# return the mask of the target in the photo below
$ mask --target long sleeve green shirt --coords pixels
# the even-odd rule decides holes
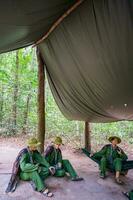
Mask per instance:
[[[60,149],[56,149],[53,145],[49,146],[48,146],[45,152],[45,159],[46,159],[48,163],[50,163],[51,166],[54,166],[59,163],[62,163],[62,154]]]
[[[120,147],[116,146],[116,148],[112,148],[114,147],[110,144],[109,145],[105,145],[100,151],[95,153],[93,156],[93,158],[100,158],[104,156],[105,157],[108,159],[112,159],[113,160],[117,158],[121,158],[123,161],[128,159],[127,155],[125,153]],[[120,149],[121,151],[121,153],[117,153],[119,152]]]
[[[23,155],[20,161],[20,168],[22,172],[32,172],[37,170],[38,168],[38,166],[43,166],[47,168],[51,167],[50,166],[48,162],[46,160],[38,151],[33,151],[35,152],[28,152]]]

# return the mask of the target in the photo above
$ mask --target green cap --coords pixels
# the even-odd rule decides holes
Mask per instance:
[[[40,146],[41,143],[34,137],[30,138],[27,142],[27,145],[30,147],[36,147]]]
[[[64,143],[62,143],[62,138],[60,137],[56,137],[54,141],[54,144],[60,145]]]

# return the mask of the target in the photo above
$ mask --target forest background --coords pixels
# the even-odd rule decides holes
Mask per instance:
[[[0,55],[0,137],[10,137],[35,135],[37,131],[37,125],[38,121],[37,114],[37,102],[38,80],[37,73],[38,75],[38,69],[37,65],[36,52],[35,48],[28,47],[28,48],[21,49],[16,51],[6,53]],[[83,146],[84,138],[84,122],[74,121],[70,121],[65,118],[61,113],[56,104],[51,93],[47,79],[46,78],[45,87],[45,100],[46,106],[45,110],[46,122],[46,139],[52,139],[55,135],[62,136],[67,143],[76,148],[79,148]],[[93,144],[93,148],[96,150],[99,145],[102,145],[107,142],[107,138],[112,135],[116,135],[121,137],[127,146],[128,145],[133,144],[133,122],[121,121],[122,122],[106,123],[90,123],[91,133],[91,139]]]

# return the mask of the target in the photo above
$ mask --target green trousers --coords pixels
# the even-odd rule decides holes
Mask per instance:
[[[133,190],[129,192],[129,196],[130,200],[133,200]]]
[[[47,168],[43,167],[41,167],[39,171],[41,172],[36,171],[30,172],[21,172],[20,175],[20,179],[26,181],[33,181],[36,187],[37,191],[41,191],[45,189],[46,187],[44,180],[49,176],[49,170]]]
[[[62,169],[56,170],[55,176],[58,177],[64,177],[66,173],[70,173],[69,174],[71,178],[75,178],[77,175],[77,174],[73,167],[69,161],[70,160],[62,160]]]
[[[21,172],[20,174],[20,178],[25,181],[33,181],[36,187],[37,191],[41,191],[45,189],[46,188],[45,181],[44,183],[45,179],[49,176],[49,170],[47,168],[43,167],[42,166],[40,172],[36,171],[30,172]],[[74,178],[78,175],[77,174],[71,164],[68,160],[63,160],[62,163],[62,169],[56,171],[55,176],[57,177],[61,177],[65,176],[66,172],[72,177],[70,178]]]
[[[100,171],[105,174],[107,170],[107,169],[110,164],[106,158],[107,157],[102,157],[102,159],[100,161]],[[113,160],[112,168],[116,171],[117,171],[121,172],[122,166],[122,159],[121,158],[117,158]]]

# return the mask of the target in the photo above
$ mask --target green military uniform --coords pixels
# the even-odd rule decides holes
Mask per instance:
[[[93,155],[94,160],[95,159],[99,159],[100,161],[100,169],[101,173],[105,175],[106,172],[108,167],[109,167],[115,170],[116,171],[117,171],[121,172],[122,166],[122,161],[127,160],[128,157],[127,156],[122,149],[120,149],[117,145],[114,149],[112,145],[113,144],[110,144],[106,145],[102,148],[103,149]],[[121,153],[118,152],[122,151],[121,152]]]
[[[55,145],[52,145],[48,147],[47,148],[45,152],[45,158],[50,165],[55,167],[56,170],[55,175],[57,177],[61,177],[65,176],[66,172],[69,173],[69,174],[71,177],[72,178],[78,177],[77,174],[71,164],[68,160],[63,160],[62,158],[62,154],[60,149],[57,149],[53,146]]]
[[[133,190],[129,192],[129,199],[132,200],[133,200]]]
[[[20,177],[21,179],[26,181],[30,180],[33,181],[36,187],[37,191],[43,191],[46,187],[44,181],[49,174],[49,169],[50,165],[49,164],[45,159],[38,151],[35,151],[31,152],[29,151],[23,155],[20,161],[20,169],[21,169],[20,173]]]

